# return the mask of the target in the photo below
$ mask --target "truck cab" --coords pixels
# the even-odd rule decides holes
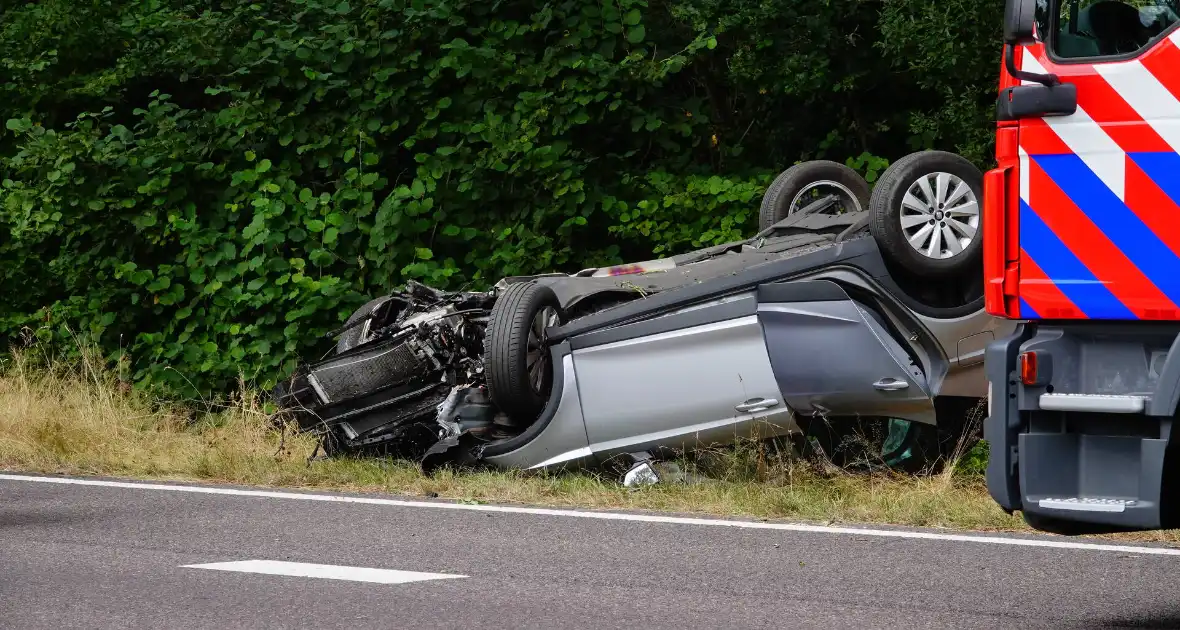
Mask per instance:
[[[1004,45],[997,113],[996,168],[985,174],[983,226],[986,311],[1018,322],[1014,333],[991,343],[984,356],[990,389],[984,435],[991,447],[986,481],[991,495],[1007,511],[1019,510],[1033,528],[1067,534],[1176,528],[1180,505],[1178,440],[1172,437],[1180,391],[1180,9],[1180,0],[1008,0],[1004,18]]]

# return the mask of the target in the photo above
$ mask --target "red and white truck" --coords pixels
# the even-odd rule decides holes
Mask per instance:
[[[1015,333],[992,343],[986,352],[990,406],[983,434],[991,446],[986,480],[992,497],[1007,511],[1019,510],[1033,528],[1067,534],[1171,528],[1180,524],[1180,439],[1173,438],[1180,388],[1180,26],[1180,0],[1008,0],[1004,20],[1004,46],[997,114],[996,168],[985,174],[983,228],[986,308],[992,315],[1018,321]]]

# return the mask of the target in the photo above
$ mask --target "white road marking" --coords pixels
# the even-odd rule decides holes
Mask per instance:
[[[634,522],[757,529],[797,532],[866,536],[1048,548],[1115,552],[1150,555],[1180,556],[1180,549],[1079,542],[1046,538],[1017,538],[968,534],[960,534],[813,525],[794,523],[777,523],[710,518],[680,517],[614,512],[600,512],[560,509],[466,504],[335,495],[137,482],[127,482],[59,477],[46,477],[11,474],[0,474],[0,481],[10,481],[220,495],[337,503],[348,503],[400,507],[565,517]]]
[[[188,568],[310,578],[341,580],[387,584],[399,584],[433,580],[464,578],[469,577],[464,575],[419,572],[396,570],[266,560],[248,560],[241,561],[188,565],[184,565],[180,568]]]

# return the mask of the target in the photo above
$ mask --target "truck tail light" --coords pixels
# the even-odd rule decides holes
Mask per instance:
[[[1037,358],[1035,352],[1025,352],[1020,354],[1019,359],[1020,374],[1021,382],[1025,385],[1034,385],[1038,382],[1037,375]]]

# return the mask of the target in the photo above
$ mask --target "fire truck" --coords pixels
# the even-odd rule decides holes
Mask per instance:
[[[1180,507],[1180,439],[1173,438],[1180,390],[1180,69],[1180,0],[1008,0],[1004,17],[1004,46],[997,108],[996,167],[984,175],[982,230],[986,311],[1017,323],[1014,333],[990,343],[984,355],[990,391],[984,433],[991,449],[986,481],[992,498],[1009,513],[1019,510],[1027,523],[1036,529],[1068,535],[1175,528]]]

